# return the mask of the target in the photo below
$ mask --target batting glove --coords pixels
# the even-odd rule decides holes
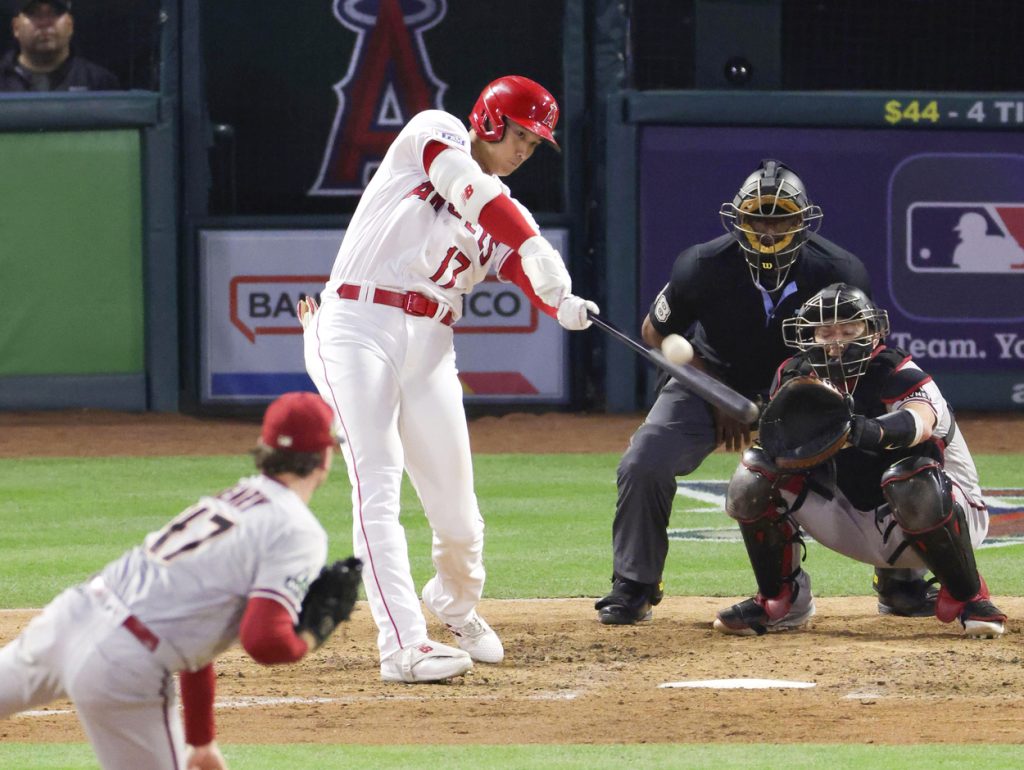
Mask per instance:
[[[570,293],[560,303],[557,310],[557,320],[562,327],[571,331],[577,331],[589,328],[593,324],[587,313],[599,314],[600,310],[597,304],[592,301],[584,299]]]
[[[296,314],[304,331],[307,328],[312,318],[315,314],[318,308],[316,300],[311,295],[299,300],[296,309]]]

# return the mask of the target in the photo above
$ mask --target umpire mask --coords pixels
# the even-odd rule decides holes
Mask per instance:
[[[887,312],[876,307],[862,290],[847,284],[837,283],[829,286],[805,302],[794,317],[784,321],[782,327],[785,344],[803,353],[820,379],[825,380],[842,393],[852,394],[860,377],[866,371],[875,349],[890,331]]]
[[[779,161],[767,159],[762,161],[760,167],[746,179],[733,201],[721,204],[719,213],[723,226],[736,240],[743,251],[754,283],[764,291],[774,292],[783,286],[809,232],[814,232],[819,228],[822,215],[821,209],[809,201],[800,178]]]

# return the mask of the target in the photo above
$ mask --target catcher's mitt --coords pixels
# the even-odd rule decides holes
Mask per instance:
[[[356,602],[361,575],[362,562],[353,556],[347,559],[336,561],[332,565],[323,567],[319,575],[310,585],[302,604],[299,620],[295,628],[296,632],[307,631],[315,638],[317,649],[328,639],[339,623],[349,618]]]
[[[842,449],[850,433],[851,410],[843,395],[830,386],[817,379],[804,376],[789,380],[779,389],[762,414],[759,426],[759,443],[780,469],[793,470],[809,469],[828,460]]]

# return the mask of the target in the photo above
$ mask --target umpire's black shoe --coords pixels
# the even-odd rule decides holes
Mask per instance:
[[[607,625],[631,625],[652,619],[652,607],[661,602],[663,595],[662,584],[645,584],[617,576],[613,576],[611,592],[595,603],[599,621]]]
[[[935,615],[935,607],[939,589],[936,580],[927,581],[917,576],[910,570],[876,568],[872,586],[878,595],[877,610],[879,614],[906,617],[929,617]]]

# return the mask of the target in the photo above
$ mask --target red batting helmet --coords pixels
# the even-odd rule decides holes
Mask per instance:
[[[469,116],[470,124],[478,136],[488,142],[497,142],[503,138],[506,117],[536,134],[558,149],[553,133],[559,117],[559,107],[553,96],[539,84],[523,76],[505,76],[490,83],[482,91]]]

